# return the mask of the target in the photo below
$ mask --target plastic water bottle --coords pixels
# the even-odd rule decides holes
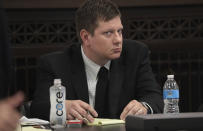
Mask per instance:
[[[61,80],[59,79],[54,79],[54,85],[50,87],[50,102],[51,106],[50,111],[50,126],[53,128],[65,128],[66,126],[66,114],[65,103],[66,95],[66,91],[65,87],[61,85]]]
[[[179,108],[178,104],[179,100],[179,88],[175,80],[174,79],[174,75],[167,75],[167,79],[164,85],[163,90],[164,106],[164,113],[179,113]]]

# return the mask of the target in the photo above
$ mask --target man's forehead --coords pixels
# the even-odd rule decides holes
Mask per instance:
[[[105,28],[103,27],[118,27],[118,25],[120,29],[121,28],[123,27],[121,21],[120,17],[118,16],[116,17],[115,17],[110,20],[106,21],[102,19],[98,19],[97,22],[97,28],[101,27]]]

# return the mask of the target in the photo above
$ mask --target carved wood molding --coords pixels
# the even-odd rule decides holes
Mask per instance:
[[[142,41],[146,43],[153,49],[163,49],[169,45],[172,44],[178,48],[175,49],[200,49],[203,45],[201,44],[203,41],[203,16],[202,14],[203,10],[202,6],[196,7],[192,7],[178,8],[143,8],[139,9],[129,8],[131,9],[126,8],[122,9],[124,30],[124,38],[127,38]],[[43,45],[49,46],[58,45],[66,45],[77,42],[77,38],[75,29],[74,18],[74,9],[69,10],[53,9],[44,9],[46,10],[37,9],[11,10],[8,10],[9,20],[9,30],[11,38],[11,41],[14,47],[21,47],[23,46],[32,48]],[[196,44],[189,44],[194,42]]]

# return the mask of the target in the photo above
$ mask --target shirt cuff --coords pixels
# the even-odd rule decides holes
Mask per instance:
[[[141,102],[141,103],[147,110],[147,114],[153,114],[153,110],[149,104],[145,102]]]

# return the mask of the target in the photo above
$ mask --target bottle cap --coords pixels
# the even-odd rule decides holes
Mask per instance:
[[[167,78],[169,78],[173,79],[174,77],[174,75],[167,75]]]
[[[61,84],[61,79],[54,79],[54,84]]]

